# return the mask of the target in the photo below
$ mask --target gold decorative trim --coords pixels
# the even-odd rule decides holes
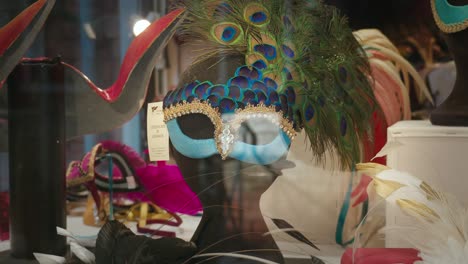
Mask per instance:
[[[239,124],[249,119],[257,117],[260,118],[265,118],[270,120],[274,124],[278,125],[288,136],[293,141],[296,135],[296,131],[294,130],[293,125],[289,120],[283,117],[282,111],[277,112],[274,106],[266,106],[261,103],[258,106],[248,105],[243,109],[237,109],[235,115],[239,117],[235,119]]]
[[[202,102],[197,99],[193,100],[195,101],[190,102],[184,101],[174,106],[171,106],[163,110],[164,114],[164,122],[167,122],[178,117],[185,115],[191,114],[195,114],[199,113],[208,116],[212,122],[216,127],[220,127],[222,125],[222,121],[221,116],[217,109],[213,108],[207,101]]]
[[[85,175],[87,176],[81,177],[81,176],[77,178],[66,182],[68,183],[66,184],[67,188],[75,186],[80,185],[93,180],[93,176],[89,175]],[[80,166],[79,164],[78,166]],[[81,173],[79,174],[81,175]]]
[[[225,127],[231,131],[236,131],[243,122],[252,118],[265,118],[271,121],[272,123],[277,125],[284,131],[291,141],[295,139],[296,133],[291,122],[287,119],[283,117],[282,111],[276,111],[275,106],[265,106],[263,103],[255,106],[249,104],[243,109],[236,109],[234,118],[229,121],[223,122],[222,116],[218,109],[213,107],[206,101],[202,102],[196,99],[190,103],[185,101],[173,106],[164,109],[164,122],[167,122],[171,120],[184,115],[200,113],[209,117],[215,128],[214,137],[217,149],[224,161],[231,150],[223,152],[221,136]]]
[[[468,18],[463,22],[452,24],[447,24],[443,22],[439,15],[435,5],[435,0],[431,0],[431,6],[435,21],[438,27],[445,33],[455,33],[464,30],[468,28]]]
[[[66,184],[67,188],[70,187],[80,185],[90,181],[94,180],[95,173],[94,168],[95,158],[99,150],[102,146],[101,144],[96,144],[98,145],[94,146],[89,157],[88,166],[86,173],[83,169],[81,161],[76,161],[71,164],[67,170],[66,176],[70,174],[73,167],[78,167],[78,168],[80,172],[80,176],[77,178],[69,180],[67,180]]]

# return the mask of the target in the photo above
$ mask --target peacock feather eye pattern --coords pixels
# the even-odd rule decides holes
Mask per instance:
[[[259,90],[265,93],[269,92],[267,87],[264,83],[259,81],[254,81],[251,87],[255,92],[255,90]]]
[[[263,54],[256,52],[251,52],[246,55],[246,61],[247,65],[251,65],[260,70],[264,70],[267,69],[268,65],[268,61]]]
[[[293,33],[295,30],[294,26],[289,16],[285,15],[284,17],[283,15],[283,23],[286,31]]]
[[[229,112],[234,107],[238,109],[267,106],[283,115],[283,121],[292,123],[292,127],[297,130],[304,128],[309,137],[312,149],[321,158],[329,147],[334,147],[340,157],[342,168],[350,166],[360,158],[360,140],[368,133],[376,103],[372,88],[368,78],[369,68],[368,60],[344,19],[335,8],[325,5],[322,1],[296,0],[293,6],[282,0],[190,0],[183,3],[187,10],[188,18],[180,30],[191,40],[200,40],[206,43],[206,52],[198,58],[198,62],[224,60],[226,55],[246,58],[237,67],[235,72],[226,72],[226,83],[211,83],[201,80],[193,87],[179,87],[178,91],[169,93],[164,100],[165,106],[171,108],[192,97],[204,101],[221,112]]]
[[[242,89],[250,88],[250,85],[249,78],[244,76],[237,76],[231,79],[230,78],[228,85],[231,86],[233,85],[236,86],[240,87]]]
[[[267,63],[272,63],[277,62],[278,53],[279,51],[277,43],[271,35],[266,33],[261,33],[259,38],[255,37],[251,37],[249,40],[250,50],[251,52],[255,52],[260,54],[269,62]]]
[[[277,55],[277,50],[275,46],[268,44],[258,44],[254,46],[254,51],[255,51],[262,54],[268,61],[272,61],[276,59]]]
[[[238,43],[243,37],[243,29],[238,25],[234,23],[226,22],[220,22],[222,23],[215,24],[212,28],[211,32],[214,38],[215,39],[220,43],[226,45],[233,45]]]
[[[295,52],[290,43],[286,44],[282,44],[281,47],[282,49],[282,53],[286,60],[287,59],[294,59],[295,57]]]
[[[182,97],[184,99],[188,97],[193,94],[193,90],[199,83],[198,81],[190,83],[186,87],[185,85],[184,92],[184,93]]]
[[[232,14],[233,10],[232,6],[230,5],[225,1],[219,0],[215,0],[217,1],[212,1],[206,4],[204,11],[206,12],[206,16],[215,20],[219,21],[225,18],[229,15]]]
[[[227,89],[224,85],[215,85],[210,88],[208,92],[210,94],[215,94],[221,97],[223,97],[227,95],[229,93]]]
[[[288,81],[292,81],[293,79],[293,77],[291,73],[288,68],[284,67],[282,72],[283,74],[283,78],[284,82]]]
[[[346,135],[348,127],[348,124],[346,118],[343,117],[345,116],[342,116],[340,122],[340,130],[341,136],[345,137],[344,136]]]
[[[207,81],[204,82],[199,84],[193,89],[192,94],[197,96],[197,98],[203,98],[203,96],[212,85],[213,87],[213,84],[211,82]]]
[[[346,84],[348,80],[348,71],[345,66],[339,66],[338,69],[338,77],[339,81],[343,84]]]
[[[280,111],[293,123],[294,103],[297,97],[294,87],[289,86],[282,92],[278,91],[278,83],[274,80],[264,76],[261,70],[252,66],[243,65],[237,68],[233,77],[224,84],[213,84],[208,81],[203,82],[195,81],[186,85],[178,90],[169,92],[164,101],[164,106],[167,107],[177,105],[186,101],[193,101],[198,98],[207,101],[212,107],[216,107],[221,114],[226,113],[231,113],[236,109],[243,109],[248,106],[257,106],[262,105],[267,107],[271,106]]]
[[[270,14],[266,8],[262,5],[258,3],[249,3],[244,9],[244,17],[245,21],[255,26],[263,26],[267,25],[270,21]]]
[[[309,103],[304,106],[304,116],[305,120],[307,123],[311,121],[315,116],[315,110],[313,106]]]
[[[236,76],[243,76],[253,80],[261,80],[262,78],[262,73],[258,68],[254,67],[244,66],[240,66],[236,71]]]

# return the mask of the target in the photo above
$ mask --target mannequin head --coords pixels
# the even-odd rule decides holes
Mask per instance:
[[[376,103],[367,75],[370,71],[367,58],[342,17],[336,10],[317,1],[302,0],[286,1],[246,1],[228,0],[222,1],[203,0],[184,2],[187,12],[186,22],[181,27],[180,33],[190,41],[203,43],[205,51],[184,73],[177,89],[168,93],[164,100],[164,114],[172,145],[172,153],[187,182],[199,196],[204,208],[202,220],[193,238],[199,247],[203,248],[227,237],[233,238],[224,244],[229,247],[218,250],[210,247],[210,251],[229,252],[245,249],[277,249],[272,237],[260,235],[268,230],[261,215],[259,205],[260,196],[270,185],[277,174],[271,170],[272,166],[284,160],[297,131],[304,129],[309,138],[312,151],[318,159],[325,158],[325,151],[333,147],[342,167],[349,167],[359,159],[361,152],[360,137],[369,132],[370,122]],[[283,263],[280,253],[265,257],[272,261]],[[243,223],[247,218],[250,223]]]
[[[460,16],[458,20],[463,21],[460,19],[464,18],[463,23],[467,25],[451,31],[442,24],[440,22],[440,17],[444,16],[438,13],[437,9],[433,9],[435,18],[438,25],[444,33],[444,37],[453,56],[456,65],[457,73],[457,78],[452,91],[448,98],[436,109],[431,114],[431,122],[436,125],[457,126],[468,126],[468,51],[466,48],[466,43],[468,43],[468,19],[468,0],[446,0],[448,4],[452,5],[451,8],[456,8],[451,11],[462,10],[459,8],[464,8],[462,14],[466,14],[464,16]],[[444,3],[445,0],[432,0],[432,1]]]
[[[250,249],[273,249],[277,247],[272,237],[259,235],[268,231],[259,207],[260,196],[267,190],[277,176],[276,172],[272,172],[269,167],[271,164],[248,163],[229,156],[223,159],[220,153],[200,158],[189,157],[193,152],[185,153],[175,146],[174,135],[171,133],[171,154],[178,165],[187,183],[198,196],[203,205],[203,217],[192,240],[193,240],[201,250],[227,237],[235,236],[226,243],[220,243],[215,247],[210,247],[210,251],[217,252],[229,252]],[[208,80],[213,83],[227,83],[242,63],[244,58],[231,56],[218,61],[214,59],[192,64],[182,75],[179,90],[184,88],[184,84],[199,80]],[[235,135],[235,141],[250,145],[254,148],[271,144],[278,136],[280,132],[279,126],[264,118],[253,118],[243,122],[233,131]],[[192,113],[179,116],[175,120],[181,132],[190,139],[189,142],[216,138],[216,128],[209,116],[201,113]],[[256,252],[256,256],[282,263],[281,253],[269,252],[268,254]],[[257,178],[255,174],[260,170],[267,172],[267,176]],[[274,163],[284,160],[287,152],[286,150]],[[225,120],[232,120],[228,116]],[[261,162],[261,155],[257,160]]]

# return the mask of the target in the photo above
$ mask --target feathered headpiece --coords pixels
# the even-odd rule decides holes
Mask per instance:
[[[212,120],[215,130],[214,138],[217,150],[224,159],[228,155],[237,158],[235,136],[238,124],[250,118],[266,118],[277,124],[285,135],[284,139],[288,146],[298,130],[306,129],[313,151],[320,159],[328,148],[335,148],[343,167],[348,167],[360,158],[360,139],[368,135],[369,121],[376,105],[368,78],[369,68],[366,56],[348,28],[346,20],[333,8],[316,1],[297,0],[293,1],[267,0],[257,1],[235,0],[197,0],[184,2],[187,16],[181,27],[181,36],[189,42],[202,42],[206,48],[204,54],[197,58],[184,75],[178,88],[168,93],[164,99],[165,116],[175,148],[172,126],[177,117],[197,113],[205,114]],[[214,71],[218,62],[226,62],[231,65],[223,69],[225,77],[221,78]],[[243,116],[234,120],[222,117],[230,113]],[[260,163],[274,162],[273,158]],[[187,155],[181,145],[180,152]]]

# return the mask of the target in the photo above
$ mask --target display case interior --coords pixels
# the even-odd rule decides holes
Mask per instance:
[[[463,216],[465,206],[461,188],[468,95],[464,79],[468,17],[467,0],[424,0],[375,2],[364,0],[260,0],[186,0],[90,1],[21,0],[0,2],[0,263],[324,263],[462,263],[463,250],[443,251],[451,245],[462,249],[466,243]],[[433,231],[425,248],[416,222]],[[429,167],[439,172],[430,175]],[[414,239],[404,235],[413,232]]]

